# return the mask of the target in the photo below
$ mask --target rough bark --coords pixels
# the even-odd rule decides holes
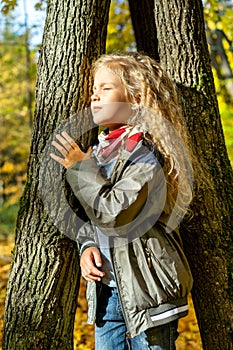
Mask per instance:
[[[192,205],[194,215],[191,222],[186,222],[182,228],[182,235],[186,251],[192,270],[194,278],[193,297],[204,349],[213,350],[228,350],[233,348],[232,336],[233,326],[233,281],[232,277],[233,257],[232,217],[233,207],[232,169],[227,155],[215,91],[205,33],[202,4],[201,0],[182,0],[168,1],[155,0],[155,18],[161,63],[168,71],[178,85],[184,108],[185,116],[190,133],[194,150],[205,172],[206,179],[213,183],[213,189],[207,183],[196,189],[196,195]]]
[[[142,1],[138,0],[128,0],[131,15],[132,23],[135,35],[137,47],[137,51],[141,51],[159,61],[158,47],[158,43],[156,33],[156,27],[154,19],[152,15],[154,8],[154,0],[146,0]]]
[[[63,205],[64,197],[57,193],[55,199],[58,204],[56,208],[49,207],[42,198],[40,186],[45,185],[48,202],[54,203],[53,180],[58,176],[62,176],[59,168],[55,169],[50,157],[44,158],[43,153],[51,135],[60,124],[72,114],[88,104],[90,93],[90,67],[92,60],[105,50],[105,45],[110,0],[100,1],[80,0],[76,1],[68,0],[50,0],[47,4],[47,15],[39,61],[37,85],[36,90],[36,108],[30,158],[28,168],[28,178],[21,204],[17,222],[16,241],[7,293],[4,324],[3,349],[8,350],[73,349],[73,329],[79,283],[79,267],[78,254],[75,242],[66,236],[74,238],[76,227],[75,216],[69,206]],[[88,128],[90,121],[88,117],[83,119],[75,118],[78,123],[77,128]],[[93,132],[85,134],[81,139],[81,145],[86,148]],[[60,225],[54,225],[54,217],[59,214]],[[49,171],[40,171],[42,166]],[[58,188],[57,192],[64,192],[62,188]],[[55,212],[51,218],[51,210]],[[42,164],[46,159],[48,164]],[[50,170],[54,172],[49,176]]]

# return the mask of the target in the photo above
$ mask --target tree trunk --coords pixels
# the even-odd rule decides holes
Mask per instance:
[[[204,349],[213,350],[227,350],[233,348],[232,341],[233,326],[232,322],[233,308],[232,298],[233,294],[233,280],[232,276],[233,260],[232,220],[233,202],[233,176],[225,145],[214,85],[205,33],[202,3],[201,0],[185,0],[179,1],[155,0],[155,18],[161,63],[168,71],[178,85],[184,108],[185,116],[192,140],[193,148],[205,173],[206,178],[213,182],[213,188],[209,187],[207,182],[197,189],[192,208],[194,215],[191,222],[185,222],[182,228],[182,237],[194,277],[193,298]]]
[[[213,67],[215,68],[219,81],[220,87],[222,91],[221,92],[224,98],[226,103],[232,104],[233,100],[233,72],[227,55],[225,46],[224,41],[228,42],[229,45],[231,45],[230,41],[222,30],[216,28],[213,32],[208,28],[208,36],[210,47],[210,51],[211,51],[210,55]]]
[[[75,238],[76,226],[76,217],[65,201],[62,188],[55,189],[62,194],[53,192],[55,178],[61,175],[61,169],[55,167],[49,155],[45,156],[44,151],[50,142],[49,138],[57,126],[74,113],[88,104],[90,93],[90,66],[92,62],[105,48],[106,35],[110,0],[100,1],[75,1],[49,0],[47,7],[47,15],[39,62],[36,95],[37,100],[30,158],[28,168],[28,179],[21,202],[16,231],[16,243],[8,286],[5,312],[3,346],[3,350],[44,350],[48,349],[65,350],[73,349],[73,329],[79,283],[79,267],[78,254],[75,242],[67,237]],[[82,137],[80,142],[85,150],[93,133],[91,130]],[[81,128],[89,129],[90,120],[86,118],[82,120],[75,118]],[[55,201],[57,208],[51,207]],[[58,214],[59,220],[54,221]]]
[[[154,0],[143,0],[145,1],[137,0],[128,0],[131,15],[132,23],[135,35],[137,46],[137,51],[142,51],[146,54],[152,57],[156,60],[159,61],[158,47],[158,43],[156,33],[156,27],[154,19],[152,15],[154,7]]]

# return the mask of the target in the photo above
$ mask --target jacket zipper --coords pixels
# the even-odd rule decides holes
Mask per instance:
[[[145,246],[145,250],[147,257],[148,265],[150,269],[152,266],[152,256],[153,258],[157,263],[163,272],[164,274],[173,286],[175,288],[177,288],[176,283],[175,285],[174,281],[164,268],[161,264],[159,260],[153,253],[150,248],[146,247]]]

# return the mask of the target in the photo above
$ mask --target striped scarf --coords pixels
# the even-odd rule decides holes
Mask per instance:
[[[98,140],[99,138],[99,143],[96,150],[96,157],[102,162],[107,162],[116,157],[122,144],[125,139],[125,149],[131,153],[141,139],[143,134],[139,126],[132,127],[124,126],[109,132],[108,128],[104,130],[99,134]]]

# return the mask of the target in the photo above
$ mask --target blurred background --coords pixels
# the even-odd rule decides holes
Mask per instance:
[[[0,18],[0,169],[0,328],[2,330],[5,293],[11,258],[11,252],[13,248],[15,226],[19,204],[26,180],[27,165],[30,149],[30,144],[35,104],[35,92],[37,65],[43,34],[43,30],[46,14],[46,0],[17,0],[2,0]],[[233,161],[233,0],[223,1],[212,0],[203,1],[206,31],[219,106],[228,154],[232,165]],[[107,41],[107,52],[119,50],[123,51],[136,50],[136,45],[127,1],[112,0],[110,11]],[[92,349],[93,345],[92,328],[84,327],[85,321],[86,305],[82,286],[77,314],[77,319],[75,341],[79,349]],[[199,334],[194,311],[192,310],[191,315],[181,326],[186,332],[184,336],[187,342],[186,346],[179,349],[201,349]],[[89,334],[90,344],[88,342],[88,337],[85,332]]]

